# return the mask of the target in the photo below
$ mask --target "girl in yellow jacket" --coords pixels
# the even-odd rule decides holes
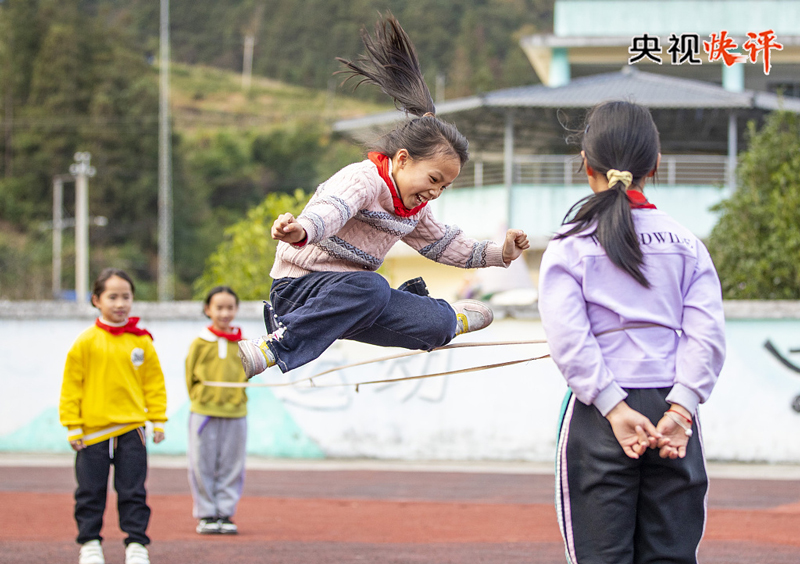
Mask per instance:
[[[238,356],[238,343],[242,338],[241,329],[230,326],[238,310],[239,300],[234,291],[225,285],[211,289],[204,302],[204,312],[212,321],[192,343],[186,361],[186,382],[191,403],[188,440],[189,482],[193,497],[193,515],[199,521],[195,531],[200,534],[234,534],[239,531],[231,519],[235,512],[243,489],[245,468],[247,398],[243,388],[234,388],[207,386],[202,382],[245,382],[247,379]]]
[[[147,420],[153,423],[155,444],[163,441],[166,416],[166,392],[163,373],[149,332],[136,326],[139,318],[129,317],[134,295],[134,285],[130,277],[121,270],[106,268],[93,285],[92,303],[101,313],[93,326],[81,333],[69,351],[66,362],[60,400],[60,421],[68,430],[68,440],[76,452],[76,476],[78,484],[75,494],[75,515],[79,532],[77,541],[81,546],[79,564],[104,564],[101,533],[110,465],[115,464],[114,485],[117,493],[120,528],[126,533],[126,564],[149,564],[147,528],[151,512],[146,501],[145,479],[148,471],[144,427]]]

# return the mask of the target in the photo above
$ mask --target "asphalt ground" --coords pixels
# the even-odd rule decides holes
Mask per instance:
[[[554,511],[552,470],[549,465],[525,463],[465,464],[359,461],[319,461],[305,462],[249,460],[244,495],[235,518],[241,533],[235,536],[203,536],[195,534],[184,459],[153,458],[148,479],[148,501],[153,511],[149,529],[151,561],[155,564],[346,563],[448,563],[551,564],[566,562]],[[800,563],[800,466],[710,465],[709,520],[699,554],[703,564]],[[70,457],[27,457],[0,454],[0,506],[4,517],[0,532],[0,564],[76,563],[78,550],[73,512],[74,474]],[[123,533],[119,531],[112,487],[103,530],[106,561],[110,564],[124,563]]]

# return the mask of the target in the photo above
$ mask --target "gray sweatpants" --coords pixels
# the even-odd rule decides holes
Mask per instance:
[[[241,496],[244,483],[247,433],[246,417],[238,418],[222,418],[190,413],[189,424],[188,457],[188,469],[189,481],[193,499],[193,516],[198,519],[208,517],[230,517],[235,514],[238,502]]]

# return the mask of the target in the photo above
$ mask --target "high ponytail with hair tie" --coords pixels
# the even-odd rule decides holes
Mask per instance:
[[[640,182],[657,167],[660,145],[657,129],[648,110],[641,106],[628,102],[616,101],[601,104],[592,109],[589,113],[581,144],[588,166],[597,173],[605,175],[609,183],[609,189],[591,195],[577,202],[565,216],[563,224],[573,226],[566,231],[555,235],[556,240],[575,235],[595,237],[613,264],[629,274],[642,286],[649,288],[650,284],[643,272],[644,258],[635,229],[629,200],[625,190],[632,184]]]
[[[631,184],[633,180],[633,176],[630,172],[626,171],[621,171],[614,169],[610,169],[606,174],[609,184],[609,186],[614,186],[618,182],[622,183],[626,190]]]

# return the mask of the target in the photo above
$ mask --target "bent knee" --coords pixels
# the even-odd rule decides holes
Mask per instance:
[[[360,296],[363,302],[380,311],[388,304],[391,296],[391,288],[387,280],[382,276],[374,272],[359,272],[348,278],[347,282]]]

